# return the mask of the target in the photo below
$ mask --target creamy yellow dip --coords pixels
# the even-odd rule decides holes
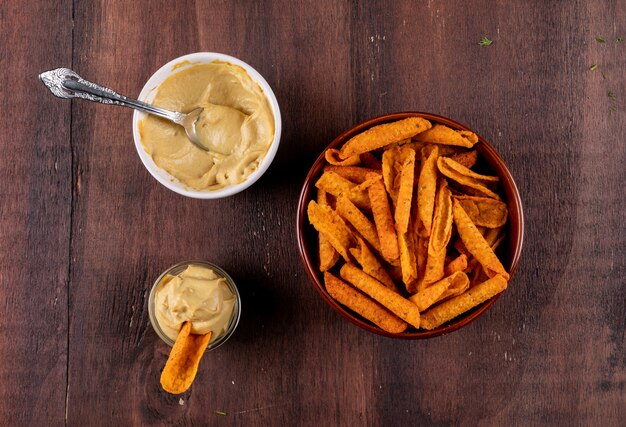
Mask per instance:
[[[218,276],[212,269],[199,265],[189,265],[185,270],[176,276],[170,275],[165,276],[158,285],[155,291],[155,314],[157,322],[164,333],[170,338],[175,341],[183,322],[189,321],[192,323],[191,333],[202,335],[213,331],[211,342],[220,337],[228,328],[234,309],[236,298],[223,277]]]
[[[197,147],[189,141],[183,127],[151,115],[139,122],[139,131],[142,145],[158,167],[162,168],[187,186],[197,190],[214,190],[242,182],[257,168],[267,152],[274,138],[274,117],[267,98],[259,86],[243,68],[226,62],[216,61],[209,64],[194,64],[168,77],[157,89],[153,104],[171,110],[187,113],[200,106],[205,109],[195,125],[202,144],[211,150],[205,151]]]

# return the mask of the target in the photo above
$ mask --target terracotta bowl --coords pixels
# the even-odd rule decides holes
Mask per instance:
[[[306,178],[300,195],[297,216],[297,238],[301,258],[311,282],[318,293],[335,311],[354,324],[370,332],[388,337],[402,339],[419,339],[435,337],[454,331],[467,325],[485,313],[502,294],[499,294],[464,314],[431,331],[417,330],[395,334],[384,331],[352,311],[336,302],[327,292],[323,283],[323,277],[318,268],[319,264],[317,252],[317,233],[307,220],[307,206],[310,200],[316,196],[314,184],[321,175],[327,163],[322,152],[313,165]],[[506,232],[507,236],[496,252],[512,279],[519,261],[522,249],[524,224],[522,205],[518,189],[510,172],[497,152],[485,139],[478,135],[479,141],[475,146],[479,153],[478,171],[489,172],[500,176],[500,185],[498,191],[508,205],[509,215]],[[335,139],[327,148],[339,148],[352,137],[373,126],[414,116],[422,117],[434,123],[443,124],[455,129],[475,131],[451,119],[429,113],[415,112],[403,112],[384,115],[368,120],[353,127]]]

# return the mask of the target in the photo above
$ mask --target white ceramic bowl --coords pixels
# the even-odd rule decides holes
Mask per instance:
[[[248,64],[236,58],[224,54],[209,52],[198,52],[179,57],[167,63],[154,73],[144,86],[139,96],[139,100],[150,103],[154,98],[161,83],[170,76],[198,63],[210,63],[217,60],[241,66],[249,75],[260,86],[267,98],[271,107],[274,118],[275,130],[274,138],[270,147],[261,162],[257,170],[250,174],[245,181],[216,190],[195,190],[186,186],[173,176],[157,166],[142,146],[138,127],[138,123],[145,118],[146,114],[135,110],[133,117],[133,135],[136,149],[143,163],[151,175],[164,186],[171,190],[188,197],[203,199],[216,199],[230,196],[240,192],[249,187],[261,177],[269,167],[273,160],[278,149],[281,135],[282,125],[281,116],[277,100],[271,88],[262,76]],[[183,61],[188,61],[188,64],[180,65]]]

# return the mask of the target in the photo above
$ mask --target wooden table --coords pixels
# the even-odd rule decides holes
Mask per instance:
[[[626,64],[626,3],[617,1],[561,2],[424,1],[362,2],[315,1],[221,2],[7,1],[0,3],[0,115],[2,119],[0,279],[3,314],[0,321],[0,416],[3,425],[323,425],[623,425],[626,414],[625,304]],[[500,151],[516,178],[524,201],[526,228],[523,258],[508,291],[485,316],[461,331],[426,341],[397,341],[368,334],[339,317],[315,293],[300,262],[295,239],[296,200],[306,172],[320,151],[337,135],[360,120],[405,109],[446,115],[475,128]],[[133,147],[130,110],[56,99],[37,81],[37,73],[64,65],[93,80],[135,97],[151,74],[169,59],[194,51],[222,51],[247,61],[265,77],[277,95],[283,115],[283,135],[277,157],[266,175],[246,192],[217,202],[183,198],[158,184],[143,167]],[[197,258],[210,260],[229,270],[242,291],[243,317],[231,342],[206,356],[192,390],[179,397],[160,390],[159,375],[169,350],[150,327],[146,305],[149,288],[159,273],[174,262]],[[489,47],[478,45],[483,35],[494,41]]]

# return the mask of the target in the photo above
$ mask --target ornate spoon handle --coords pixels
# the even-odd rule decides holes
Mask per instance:
[[[119,105],[128,107],[151,114],[156,115],[180,124],[185,117],[185,114],[164,109],[133,99],[123,96],[112,90],[89,81],[85,80],[72,70],[65,68],[59,68],[39,74],[39,77],[45,86],[57,97],[67,99],[76,98],[80,98],[105,104]]]

